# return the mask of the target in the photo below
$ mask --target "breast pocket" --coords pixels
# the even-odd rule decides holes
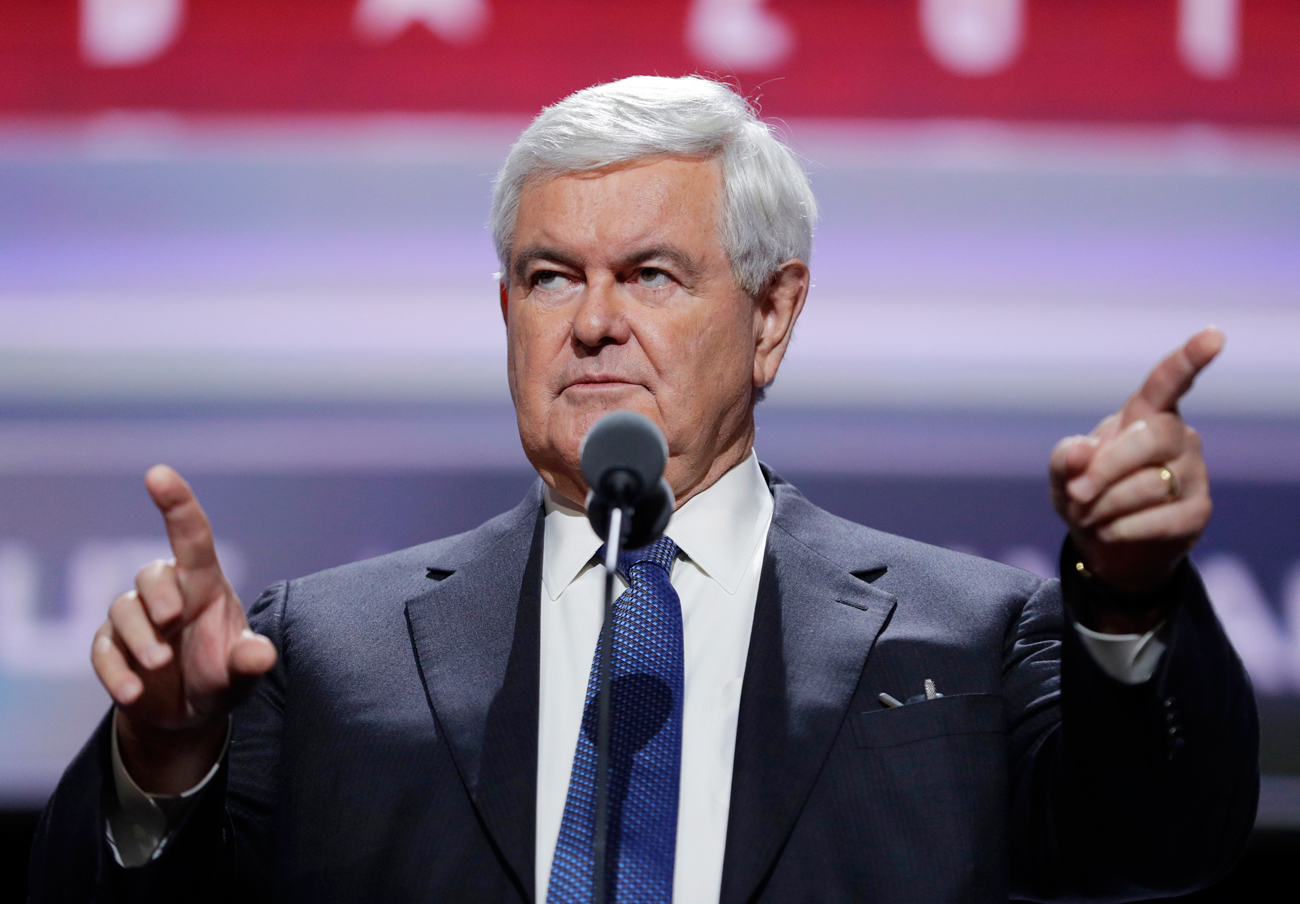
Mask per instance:
[[[873,887],[909,889],[909,901],[1006,901],[1008,777],[1004,705],[1001,694],[952,695],[853,715],[856,746],[845,759],[851,764],[851,780],[845,780],[841,805],[863,817],[862,844],[868,846],[888,837],[890,851],[923,852],[932,868],[918,870],[915,856],[889,857],[872,875]]]
[[[863,748],[885,748],[901,746],[933,738],[985,734],[1001,734],[1006,730],[1002,696],[994,694],[950,695],[893,708],[861,713],[855,719],[854,728],[857,745]]]

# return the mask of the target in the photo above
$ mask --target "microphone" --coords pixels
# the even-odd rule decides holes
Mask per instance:
[[[613,511],[621,509],[619,547],[635,549],[649,545],[661,536],[673,512],[675,503],[671,488],[662,476],[668,455],[667,444],[661,432],[650,419],[636,412],[624,410],[605,415],[586,433],[580,451],[581,471],[590,489],[586,502],[588,519],[598,536],[608,542]]]
[[[609,875],[607,864],[609,789],[609,751],[611,739],[611,648],[613,643],[614,579],[620,549],[645,547],[662,535],[675,507],[672,489],[662,476],[669,450],[661,431],[646,416],[622,409],[602,417],[585,435],[580,450],[581,471],[588,485],[587,514],[592,527],[605,542],[604,616],[599,657],[596,784],[593,842],[594,863],[592,897],[594,904],[607,904]]]

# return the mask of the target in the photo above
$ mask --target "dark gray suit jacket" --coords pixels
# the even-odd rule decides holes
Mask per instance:
[[[1231,866],[1250,832],[1257,798],[1257,724],[1251,689],[1190,568],[1186,568],[1169,649],[1155,678],[1136,688],[1117,684],[1097,668],[1068,628],[1060,582],[854,525],[821,510],[769,471],[775,502],[741,699],[722,890],[722,901],[1004,901],[1009,897],[1123,899],[1173,893],[1206,884]],[[252,606],[251,622],[280,649],[280,661],[236,715],[228,761],[157,860],[138,870],[117,867],[104,839],[103,801],[112,791],[106,722],[71,765],[47,809],[33,854],[33,900],[530,901],[533,885],[542,522],[539,484],[517,508],[466,534],[274,586]],[[946,697],[882,709],[879,692],[908,697],[932,677]]]

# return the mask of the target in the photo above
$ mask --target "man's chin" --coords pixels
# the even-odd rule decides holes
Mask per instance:
[[[660,414],[651,394],[645,387],[637,384],[580,384],[584,386],[601,386],[598,390],[567,388],[555,401],[549,413],[548,435],[555,451],[566,461],[578,462],[581,443],[586,434],[599,419],[613,411],[632,410],[645,415],[660,425]]]

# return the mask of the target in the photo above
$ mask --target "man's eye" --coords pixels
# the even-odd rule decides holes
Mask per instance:
[[[564,288],[568,284],[569,280],[565,275],[555,271],[540,271],[533,275],[532,280],[534,287],[546,290],[556,290]]]
[[[665,271],[654,268],[643,268],[638,271],[637,278],[638,284],[644,287],[653,289],[665,287],[670,284],[671,278]]]

